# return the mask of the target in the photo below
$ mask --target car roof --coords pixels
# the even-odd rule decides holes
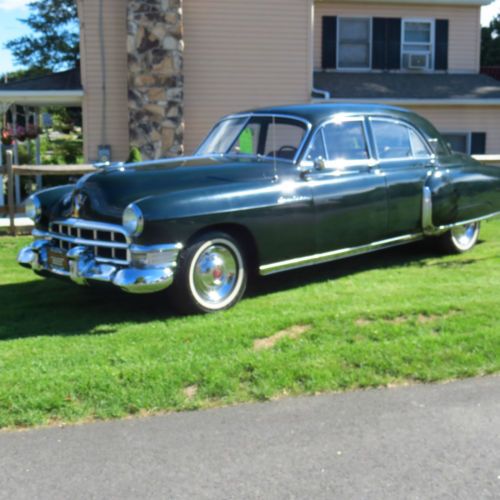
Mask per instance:
[[[384,105],[370,104],[325,103],[323,104],[308,104],[281,106],[262,108],[255,110],[250,110],[245,113],[262,114],[280,114],[293,116],[307,120],[314,126],[322,122],[331,116],[338,113],[347,114],[372,115],[380,115],[391,116],[397,118],[405,118],[410,119],[415,116],[412,112],[402,108]]]

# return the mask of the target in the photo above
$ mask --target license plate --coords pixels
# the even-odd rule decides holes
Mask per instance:
[[[48,257],[48,263],[50,268],[54,268],[63,270],[68,271],[69,269],[69,264],[68,259],[66,255],[63,251],[55,249],[49,249],[47,259]]]

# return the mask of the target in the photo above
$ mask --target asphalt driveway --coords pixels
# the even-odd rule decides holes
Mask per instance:
[[[500,377],[488,377],[446,384],[406,387],[307,397],[207,411],[62,428],[0,433],[0,499],[115,499],[160,498],[164,499],[223,498],[400,499],[438,498],[463,499],[500,498]]]

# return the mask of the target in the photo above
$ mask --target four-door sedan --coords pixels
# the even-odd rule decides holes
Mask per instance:
[[[266,275],[355,255],[431,237],[447,252],[465,252],[477,242],[481,220],[500,214],[500,169],[482,165],[467,156],[453,153],[435,128],[426,120],[407,110],[383,106],[322,104],[271,108],[227,116],[214,127],[193,157],[110,165],[82,178],[77,184],[43,190],[27,200],[26,211],[35,222],[34,243],[20,252],[18,262],[43,276],[56,275],[66,277],[81,285],[104,281],[132,293],[149,293],[169,289],[170,299],[183,312],[213,312],[232,307],[244,294],[248,276],[254,271]]]

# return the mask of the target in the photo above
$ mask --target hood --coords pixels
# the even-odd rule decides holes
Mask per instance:
[[[257,180],[271,179],[273,175],[273,162],[267,159],[215,157],[193,157],[170,160],[158,160],[134,165],[112,166],[106,169],[84,177],[77,183],[74,196],[79,195],[80,207],[78,216],[83,219],[120,223],[124,209],[131,203],[152,196],[198,188]]]

